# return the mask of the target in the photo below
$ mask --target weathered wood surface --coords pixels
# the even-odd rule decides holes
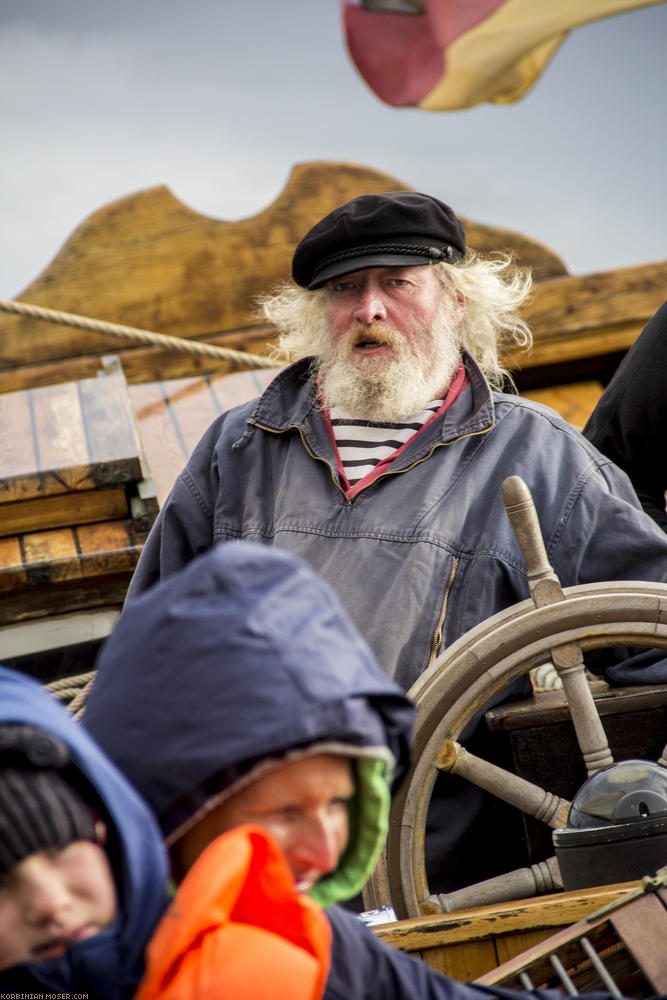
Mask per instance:
[[[261,370],[235,373],[224,376],[180,379],[129,386],[129,393],[140,435],[144,445],[144,452],[160,505],[164,502],[176,478],[186,463],[198,440],[213,420],[222,412],[257,396],[275,376],[278,370]]]
[[[27,302],[90,317],[264,354],[272,338],[256,312],[256,297],[289,276],[293,248],[306,230],[333,207],[359,194],[410,188],[405,183],[379,171],[350,163],[316,162],[297,164],[274,202],[255,216],[233,222],[209,218],[184,205],[165,186],[148,189],[101,207],[76,228],[52,262],[17,298]],[[667,296],[667,261],[578,277],[569,275],[561,258],[552,250],[523,234],[465,219],[470,246],[484,253],[500,250],[511,251],[519,262],[532,267],[538,284],[525,313],[536,334],[534,350],[507,356],[510,368],[532,368],[625,351]],[[98,366],[100,356],[109,351],[121,354],[129,383],[238,371],[238,364],[165,352],[158,348],[130,346],[116,338],[6,314],[0,314],[0,392],[88,377]]]
[[[101,207],[77,227],[51,263],[17,298],[35,304],[187,338],[196,337],[214,343],[261,352],[266,346],[267,332],[257,321],[255,297],[289,276],[291,257],[298,239],[320,216],[351,197],[375,191],[409,189],[408,185],[384,173],[351,163],[298,163],[276,201],[255,216],[233,222],[211,219],[182,204],[165,186],[148,189]],[[219,363],[200,359],[170,357],[160,350],[124,346],[117,338],[92,334],[67,327],[47,327],[38,321],[6,314],[0,315],[0,390],[85,377],[98,356],[108,351],[122,352],[128,381],[145,381],[159,375],[173,377],[223,370]],[[526,235],[465,219],[469,244],[481,252],[508,250],[521,262],[532,267],[540,282],[567,276],[566,266],[556,253]],[[64,366],[64,378],[57,379],[58,365]]]
[[[476,979],[558,931],[580,920],[600,907],[632,892],[637,882],[617,885],[469,909],[452,914],[418,917],[372,927],[374,934],[384,942],[400,948],[425,961],[428,965],[449,976],[467,981]]]
[[[105,371],[93,379],[0,395],[0,625],[103,604],[121,603],[144,540],[158,509],[153,486],[145,480],[145,465],[125,379],[121,373],[114,373],[110,358]]]
[[[27,533],[11,537],[0,538],[0,625],[96,606],[121,606],[146,535],[131,519],[126,519]]]
[[[522,392],[522,396],[550,407],[555,410],[578,430],[582,430],[603,391],[603,386],[600,381],[585,381],[551,386],[547,388],[527,390]]]
[[[36,499],[3,503],[0,507],[0,536],[9,536],[17,533],[104,521],[129,516],[128,501],[124,486],[99,490],[92,490],[62,494]]]
[[[523,353],[506,357],[509,367],[552,365],[582,358],[626,351],[639,334],[648,320],[667,298],[667,260],[580,276],[560,276],[538,283],[524,311],[525,317],[534,333],[535,344],[528,358]]]
[[[608,988],[591,967],[590,958],[580,943],[582,937],[587,939],[598,959],[624,995],[635,997],[667,992],[667,952],[664,945],[667,934],[667,912],[664,888],[633,898],[633,893],[629,893],[623,905],[576,921],[573,925],[545,938],[534,946],[505,960],[476,979],[476,983],[489,987],[496,985],[518,989],[525,989],[520,976],[527,974],[534,988],[562,988],[562,983],[554,972],[553,955],[572,979],[578,991],[583,992]]]
[[[89,491],[142,479],[141,450],[123,376],[111,374],[103,377],[0,395],[0,527],[8,513],[4,505],[19,501],[35,500],[76,491]]]

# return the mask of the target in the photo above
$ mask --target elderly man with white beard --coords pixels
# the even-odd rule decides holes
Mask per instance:
[[[333,586],[385,670],[407,690],[444,648],[485,618],[529,596],[525,566],[502,505],[502,482],[507,476],[520,475],[533,493],[549,558],[564,585],[627,579],[667,581],[667,537],[642,510],[627,477],[552,410],[501,390],[508,384],[499,353],[508,345],[530,344],[530,332],[518,313],[531,288],[530,276],[502,255],[487,260],[466,248],[464,227],[450,207],[430,195],[406,191],[361,196],[337,208],[306,233],[294,252],[291,282],[265,298],[262,308],[279,333],[278,352],[288,362],[259,398],[225,412],[207,430],[175,484],[149,536],[130,587],[128,600],[218,541],[248,539],[282,547],[305,559]],[[442,891],[506,870],[508,858],[497,862],[484,846],[488,833],[487,799],[476,789],[446,775],[448,793],[435,796],[444,804],[437,837],[429,839],[431,886]],[[667,662],[619,653],[606,667],[606,679],[620,684],[667,681]],[[469,832],[476,815],[479,841]]]

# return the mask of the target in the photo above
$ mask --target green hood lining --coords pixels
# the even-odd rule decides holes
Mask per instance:
[[[309,892],[309,896],[325,908],[335,903],[349,899],[358,894],[372,873],[383,848],[387,837],[390,802],[387,761],[385,759],[358,757],[354,759],[356,784],[356,791],[348,806],[349,820],[349,840],[338,866],[333,872],[323,877]]]

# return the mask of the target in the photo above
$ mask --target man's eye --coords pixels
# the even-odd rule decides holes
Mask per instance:
[[[278,811],[278,815],[284,820],[293,821],[297,819],[299,815],[299,811],[297,807],[288,806],[283,808]]]
[[[338,808],[347,809],[351,800],[353,796],[341,796],[335,798],[331,800],[329,804],[330,808]]]

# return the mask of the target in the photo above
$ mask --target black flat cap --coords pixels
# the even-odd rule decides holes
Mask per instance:
[[[433,264],[442,261],[458,263],[465,253],[465,231],[463,225],[449,206],[434,197],[419,192],[401,191],[360,196],[335,209],[312,227],[297,245],[292,262],[292,275],[296,283],[308,289],[316,289],[331,279],[361,269],[375,267]]]

